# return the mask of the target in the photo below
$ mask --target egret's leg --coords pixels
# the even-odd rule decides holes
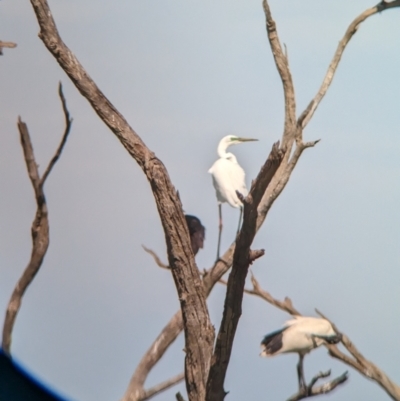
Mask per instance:
[[[299,386],[299,390],[306,388],[306,384],[304,376],[303,365],[303,361],[304,355],[300,354],[299,355],[299,361],[297,365],[297,370]]]
[[[219,206],[219,233],[218,237],[217,254],[217,261],[219,260],[220,252],[220,246],[222,230],[223,225],[222,216],[222,206],[219,202],[218,208]]]
[[[237,236],[239,233],[242,221],[243,211],[243,207],[240,207],[239,224],[238,222]]]

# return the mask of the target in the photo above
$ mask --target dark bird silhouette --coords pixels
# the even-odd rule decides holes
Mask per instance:
[[[204,245],[205,235],[205,227],[202,225],[200,220],[196,216],[190,215],[185,215],[186,220],[189,231],[191,243],[192,250],[194,255],[196,255],[201,247],[202,249]]]
[[[0,401],[65,401],[65,399],[55,394],[35,379],[0,349]]]

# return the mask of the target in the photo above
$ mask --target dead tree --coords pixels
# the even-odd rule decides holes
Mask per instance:
[[[275,144],[252,187],[248,196],[242,199],[244,206],[244,222],[238,237],[219,261],[201,276],[194,261],[181,203],[163,164],[146,146],[143,141],[100,90],[59,35],[49,7],[46,0],[30,0],[40,26],[39,37],[80,92],[89,102],[99,117],[109,128],[142,169],[148,180],[154,196],[164,231],[168,255],[168,262],[176,287],[181,307],[143,357],[132,378],[123,400],[145,400],[185,378],[189,401],[223,400],[225,396],[224,381],[230,358],[233,341],[240,316],[245,281],[249,266],[257,258],[263,256],[263,250],[251,250],[252,241],[274,202],[283,190],[304,150],[317,144],[319,140],[303,141],[303,132],[330,86],[344,50],[360,24],[369,17],[379,12],[400,6],[400,0],[389,2],[383,1],[364,12],[351,23],[339,45],[320,88],[305,110],[297,118],[295,92],[287,56],[282,48],[268,2],[263,1],[268,39],[283,86],[285,103],[285,117],[283,133],[279,144]],[[144,384],[148,374],[183,329],[185,334],[185,372],[151,389],[145,390]],[[215,285],[232,266],[232,270],[229,277],[223,315],[217,340],[214,345],[214,330],[210,320],[205,300]],[[400,400],[399,388],[393,383],[374,365],[365,366],[366,360],[346,343],[356,362],[345,356],[339,359],[379,383],[393,399]],[[328,374],[322,372],[312,380],[308,396],[330,391],[346,379],[340,377],[330,382],[330,387],[314,388],[315,382]],[[291,302],[286,300],[282,305],[286,311],[299,313],[291,308]],[[291,399],[305,398],[303,394],[296,394]],[[372,366],[376,369],[373,374],[366,370]],[[10,343],[3,337],[3,346]],[[5,331],[11,335],[12,326]],[[177,399],[184,398],[178,393]],[[279,302],[275,300],[274,305],[278,306]],[[330,348],[331,355],[336,351]],[[41,182],[37,176],[35,182]],[[40,200],[44,195],[39,193]]]

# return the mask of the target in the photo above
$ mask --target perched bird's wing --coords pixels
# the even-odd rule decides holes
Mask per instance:
[[[261,353],[262,356],[271,356],[277,353],[282,349],[283,345],[282,340],[284,331],[289,327],[285,327],[283,328],[275,331],[266,335],[263,339],[261,343],[263,350]]]
[[[245,174],[242,168],[236,163],[230,160],[221,158],[217,160],[213,165],[209,171],[212,175],[213,179],[213,183],[216,190],[217,198],[219,202],[227,202],[233,207],[239,207],[242,205],[236,194],[236,190],[243,194],[245,197],[247,194],[247,189],[245,183]]]
[[[56,395],[40,383],[33,378],[23,369],[10,358],[0,349],[0,401],[65,401],[64,399]]]

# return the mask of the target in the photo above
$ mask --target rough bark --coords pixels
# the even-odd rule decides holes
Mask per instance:
[[[242,311],[242,303],[245,281],[250,264],[257,258],[263,255],[265,251],[251,251],[250,248],[256,233],[257,211],[258,206],[268,186],[279,167],[283,159],[284,152],[279,149],[279,144],[275,144],[266,162],[260,171],[256,179],[252,184],[248,197],[241,199],[244,205],[243,218],[243,224],[237,239],[233,260],[232,270],[228,282],[223,315],[212,360],[209,377],[207,384],[207,401],[219,401],[223,400],[226,394],[223,386],[229,362],[236,330]]]
[[[46,0],[30,0],[40,27],[39,37],[80,92],[89,102],[102,121],[107,125],[142,169],[150,184],[156,203],[164,231],[168,254],[168,258],[180,302],[185,330],[185,348],[186,352],[185,365],[186,385],[190,401],[205,400],[205,389],[214,338],[214,330],[209,318],[202,283],[192,254],[188,230],[179,197],[170,180],[167,170],[161,161],[149,150],[141,139],[95,84],[74,55],[64,43],[59,35],[49,7]]]
[[[49,229],[48,212],[45,195],[43,189],[45,183],[50,173],[60,156],[67,140],[71,128],[72,120],[69,116],[61,84],[59,86],[59,95],[61,100],[65,118],[65,130],[60,144],[55,154],[48,165],[41,179],[40,177],[27,125],[19,118],[17,123],[22,147],[29,177],[33,187],[37,206],[36,213],[31,229],[32,241],[32,248],[30,260],[22,275],[13,291],[7,307],[2,336],[2,349],[8,354],[10,354],[12,334],[13,329],[17,315],[21,306],[23,296],[39,270],[41,266],[49,245]]]

